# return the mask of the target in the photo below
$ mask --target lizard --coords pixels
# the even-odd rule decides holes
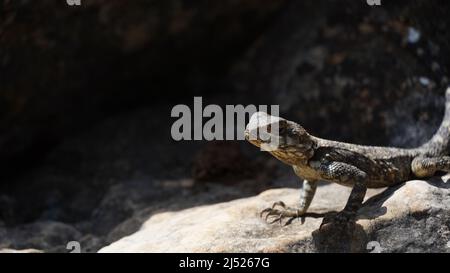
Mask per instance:
[[[272,223],[288,218],[287,224],[296,218],[313,217],[321,217],[325,215],[307,212],[316,191],[318,181],[326,181],[352,187],[350,195],[344,209],[336,213],[327,214],[323,221],[321,226],[332,221],[339,224],[355,221],[358,211],[361,207],[368,188],[378,188],[394,186],[412,179],[433,177],[437,171],[450,172],[450,157],[448,153],[450,146],[450,85],[446,90],[445,114],[439,128],[429,141],[415,148],[402,148],[360,145],[323,139],[309,134],[300,124],[280,117],[272,116],[264,112],[257,112],[252,115],[244,133],[246,140],[263,150],[267,150],[273,156],[284,163],[290,165],[297,176],[304,180],[298,207],[288,207],[281,201],[275,202],[273,206],[262,211],[261,216],[266,213],[266,220],[270,217],[276,217]]]

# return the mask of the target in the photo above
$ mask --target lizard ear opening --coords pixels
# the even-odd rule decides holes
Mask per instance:
[[[284,135],[286,134],[288,130],[287,121],[283,119],[279,120],[277,125],[278,127],[278,135]]]

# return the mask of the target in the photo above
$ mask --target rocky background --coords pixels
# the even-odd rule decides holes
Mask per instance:
[[[298,181],[287,167],[244,142],[174,142],[169,135],[174,119],[169,116],[173,106],[180,103],[192,105],[194,96],[203,96],[203,104],[280,104],[282,116],[299,122],[312,133],[321,137],[364,144],[410,147],[420,144],[434,133],[443,115],[443,97],[450,65],[449,4],[445,1],[382,1],[382,6],[370,6],[364,1],[324,1],[254,0],[192,1],[177,0],[157,1],[81,0],[81,6],[68,6],[65,1],[17,1],[5,0],[0,3],[0,249],[35,249],[47,252],[67,252],[66,243],[77,239],[85,252],[93,252],[134,232],[152,215],[253,196],[269,188],[298,186]],[[430,231],[442,230],[440,239],[446,239],[449,220],[438,221],[441,211],[424,214],[433,220]],[[418,41],[408,42],[408,31],[412,27],[421,34]],[[425,247],[410,248],[392,247],[393,251],[426,251]],[[294,251],[290,248],[251,248],[247,245],[246,250],[261,251],[277,249]],[[303,247],[296,250],[328,250],[301,243]],[[424,225],[407,224],[425,232]],[[399,234],[401,230],[392,229],[384,234]],[[430,199],[448,192],[432,193]]]

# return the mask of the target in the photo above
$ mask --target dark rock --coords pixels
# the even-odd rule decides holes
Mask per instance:
[[[65,1],[7,1],[2,4],[0,28],[0,73],[2,77],[0,84],[0,172],[3,176],[32,165],[62,138],[88,127],[106,116],[138,106],[190,95],[217,81],[230,64],[265,27],[283,6],[285,1],[253,1],[244,3],[236,0],[187,2],[178,0],[160,1],[135,1],[131,2],[95,0],[83,0],[81,6],[68,6]]]
[[[380,7],[371,7],[362,2],[354,1],[331,1],[296,2],[283,13],[282,19],[276,22],[248,52],[246,59],[233,70],[239,90],[252,93],[257,98],[268,104],[279,104],[283,116],[300,123],[313,134],[330,139],[369,145],[389,145],[412,147],[421,144],[431,136],[437,128],[443,116],[444,93],[447,86],[442,80],[449,70],[448,35],[443,32],[438,35],[426,35],[425,26],[440,25],[448,26],[448,21],[442,20],[445,16],[438,17],[432,16],[424,17],[421,7],[427,6],[427,15],[442,5],[425,1],[416,1],[412,6],[403,2],[385,3]],[[408,27],[415,27],[423,34],[419,44],[409,47],[405,43]],[[446,50],[430,53],[429,43],[433,43]],[[432,71],[432,61],[438,61],[442,67],[440,73]],[[414,48],[421,47],[428,53],[420,58]],[[420,77],[426,77],[431,81],[426,87],[420,82]],[[445,10],[449,6],[441,2]]]
[[[46,221],[44,222],[37,222],[30,224],[23,225],[12,228],[0,229],[0,249],[4,248],[23,249],[32,248],[48,252],[66,252],[66,246],[69,241],[78,241],[82,236],[80,232],[70,225],[64,223],[51,221]]]
[[[206,144],[194,157],[192,171],[194,179],[198,181],[226,181],[231,182],[240,180],[240,179],[252,177],[256,174],[255,169],[250,159],[245,156],[238,143],[238,142],[213,141]]]
[[[93,227],[94,227],[93,231],[97,234],[104,234],[111,229],[132,216],[134,212],[143,208],[144,204],[148,204],[150,202],[158,202],[162,194],[153,188],[151,181],[135,181],[116,185],[109,188],[108,192],[105,195],[102,200],[94,210],[91,221],[94,223]]]

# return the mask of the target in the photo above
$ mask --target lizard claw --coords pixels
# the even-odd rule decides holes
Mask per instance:
[[[279,222],[281,226],[285,218],[289,218],[287,222],[283,225],[285,226],[291,224],[294,219],[298,218],[303,214],[297,209],[291,208],[286,206],[283,201],[279,201],[274,203],[271,208],[267,208],[262,211],[261,210],[260,217],[263,217],[266,212],[265,221],[268,221],[269,216],[276,216],[276,218],[270,222],[268,223],[270,224],[274,224],[272,223]],[[281,207],[281,209],[276,209],[277,206]],[[302,217],[302,224],[304,221],[304,217]]]
[[[271,208],[267,208],[263,210],[262,210],[260,214],[261,219],[264,215],[264,213],[268,213],[267,214],[265,218],[266,222],[267,220],[267,218],[271,215],[273,215],[273,209]]]
[[[273,215],[273,209],[271,208],[267,208],[265,209],[262,211],[261,211],[260,215],[261,219],[264,215],[264,213],[268,213],[267,214],[265,218],[265,221],[267,221],[268,217],[271,215]]]
[[[274,215],[280,212],[279,210],[275,209],[278,205],[279,206],[284,209],[286,208],[285,202],[279,201],[274,203],[273,204],[271,208],[267,208],[261,211],[260,216],[262,218],[264,214],[264,213],[268,213],[267,214],[265,218],[266,222],[269,216]]]
[[[286,206],[284,202],[282,201],[277,201],[279,202],[275,202],[272,206],[272,210],[273,209],[277,206],[279,206],[283,208],[286,208]]]
[[[274,224],[272,223],[279,222],[281,227],[282,223],[282,219],[284,218],[282,214],[279,214],[277,218],[276,218],[268,224]]]

